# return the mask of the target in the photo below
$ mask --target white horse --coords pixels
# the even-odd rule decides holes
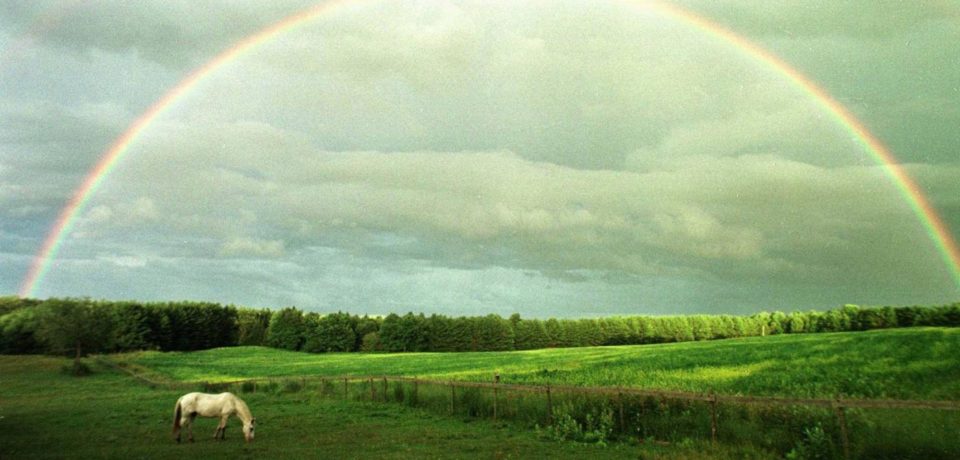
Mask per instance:
[[[247,442],[254,440],[255,420],[245,402],[231,393],[211,394],[193,392],[184,395],[177,400],[173,424],[173,434],[177,442],[180,442],[181,427],[186,427],[188,431],[188,440],[193,443],[192,424],[196,416],[209,417],[220,417],[220,422],[214,435],[214,439],[224,439],[227,420],[232,415],[236,415],[243,423],[242,431]]]

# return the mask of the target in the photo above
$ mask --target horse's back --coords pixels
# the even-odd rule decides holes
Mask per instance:
[[[198,392],[192,392],[184,395],[180,398],[179,403],[185,412],[192,413],[207,417],[215,417],[234,412],[237,399],[239,398],[228,392],[217,394],[210,394]]]

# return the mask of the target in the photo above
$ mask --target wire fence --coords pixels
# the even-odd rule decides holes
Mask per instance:
[[[906,449],[900,458],[960,458],[960,401],[817,398],[796,398],[765,396],[749,396],[605,386],[527,385],[501,383],[499,374],[489,382],[442,380],[390,375],[298,376],[207,382],[177,382],[149,376],[149,370],[99,358],[100,362],[119,370],[152,387],[217,391],[233,389],[246,393],[298,391],[314,391],[321,396],[360,401],[401,403],[452,415],[527,423],[555,437],[588,441],[632,437],[642,442],[677,442],[686,439],[709,439],[714,442],[749,442],[784,453],[801,444],[820,442],[821,448],[843,458],[873,458],[877,452],[888,454],[893,450]]]

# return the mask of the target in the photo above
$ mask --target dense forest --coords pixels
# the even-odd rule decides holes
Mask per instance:
[[[838,332],[914,326],[960,326],[960,303],[928,307],[861,307],[850,305],[827,311],[757,313],[749,316],[713,315],[607,317],[592,319],[523,319],[517,313],[506,319],[497,315],[452,317],[409,313],[374,317],[340,312],[322,315],[289,307],[278,310],[245,308],[204,302],[179,302],[151,303],[52,298],[45,300],[4,297],[0,299],[0,354],[28,354],[35,353],[77,355],[142,350],[182,351],[241,345],[255,345],[310,352],[336,352],[499,351],[562,347],[662,343],[792,333]]]

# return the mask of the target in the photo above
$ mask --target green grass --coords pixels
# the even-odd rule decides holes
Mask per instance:
[[[396,403],[371,403],[368,383],[353,382],[344,401],[338,384],[298,377],[316,375],[403,375],[439,379],[488,380],[497,371],[507,383],[605,385],[766,395],[960,400],[960,329],[919,328],[851,333],[776,336],[695,343],[494,353],[346,354],[306,354],[254,347],[228,348],[187,353],[142,352],[110,357],[164,378],[188,382],[218,381],[269,377],[278,379],[245,390],[240,384],[229,389],[246,399],[258,420],[258,440],[247,446],[241,441],[236,421],[231,422],[226,443],[210,440],[216,420],[199,420],[195,445],[175,445],[169,438],[173,403],[182,391],[144,386],[125,374],[94,365],[95,375],[77,378],[60,371],[69,361],[57,358],[0,356],[0,458],[171,458],[188,456],[222,458],[757,458],[783,455],[806,442],[806,432],[819,426],[825,434],[818,449],[839,456],[840,441],[836,415],[831,410],[799,407],[751,408],[721,403],[719,445],[710,445],[710,405],[631,396],[624,402],[626,430],[608,447],[554,440],[568,437],[561,427],[585,431],[569,438],[587,437],[589,414],[595,422],[604,414],[615,423],[613,400],[559,392],[553,398],[555,426],[538,432],[532,428],[545,422],[544,396],[500,394],[500,424],[491,423],[491,391],[457,390],[454,415],[450,415],[451,390],[446,386],[391,383],[385,397]],[[958,458],[960,448],[953,435],[960,426],[960,413],[940,411],[847,410],[853,458]],[[379,380],[374,384],[378,400],[385,398]]]
[[[277,458],[398,459],[421,458],[444,459],[471,458],[507,459],[652,458],[698,459],[713,458],[773,458],[757,448],[724,445],[712,446],[703,442],[691,441],[667,446],[617,442],[606,447],[545,440],[528,430],[517,430],[515,426],[443,416],[399,405],[383,405],[323,398],[318,391],[261,391],[242,395],[258,420],[257,439],[248,445],[243,442],[236,419],[229,421],[226,442],[212,440],[216,419],[198,419],[195,428],[196,443],[175,444],[170,438],[173,404],[182,391],[149,388],[122,374],[94,365],[95,374],[87,377],[71,377],[60,372],[69,360],[34,356],[0,356],[0,459],[89,458]]]
[[[119,358],[144,367],[168,378],[185,381],[222,381],[258,377],[364,375],[402,375],[428,378],[490,381],[495,372],[499,372],[504,383],[616,386],[729,394],[774,395],[792,397],[833,397],[960,400],[960,329],[930,328],[911,328],[862,332],[786,335],[657,345],[556,349],[510,352],[377,354],[309,354],[254,347],[227,348],[185,353],[142,352],[125,355]]]

